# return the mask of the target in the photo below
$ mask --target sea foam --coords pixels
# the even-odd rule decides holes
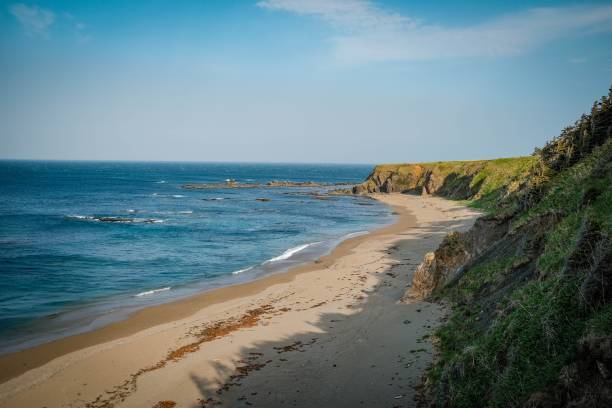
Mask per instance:
[[[132,218],[109,216],[101,216],[79,215],[70,215],[66,217],[71,219],[88,221],[110,223],[124,224],[143,223],[151,224],[152,223],[163,223],[166,221],[162,219],[152,218]]]
[[[99,220],[95,218],[97,217],[92,216],[82,215],[69,215],[66,217],[70,219],[81,220],[93,221],[97,221]]]
[[[314,243],[305,244],[294,247],[287,250],[282,254],[276,257],[269,259],[266,263],[279,261],[288,259],[289,258],[295,254],[311,246],[312,245],[320,243],[318,242],[312,242]]]
[[[356,231],[358,232],[349,233],[342,237],[342,240],[344,240],[367,234],[368,234],[368,231]]]
[[[171,289],[171,287],[165,287],[163,288],[162,288],[146,291],[136,294],[135,297],[140,297],[154,294],[160,292],[167,291]]]
[[[244,269],[242,269],[232,272],[233,275],[237,275],[248,271],[253,269],[252,265],[251,267],[248,267]]]

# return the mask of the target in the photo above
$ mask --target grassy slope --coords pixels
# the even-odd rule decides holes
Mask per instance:
[[[498,310],[510,312],[494,319],[484,330],[478,321],[480,310],[479,298],[484,297],[488,289],[505,279],[516,259],[510,257],[486,262],[469,269],[456,284],[446,289],[439,297],[461,305],[438,334],[441,357],[430,375],[433,382],[438,384],[443,376],[447,384],[437,389],[437,400],[447,402],[448,392],[452,395],[451,406],[469,407],[482,403],[485,396],[489,406],[499,407],[520,406],[532,393],[545,387],[557,378],[561,369],[573,355],[579,339],[585,336],[593,324],[609,332],[612,325],[612,309],[608,307],[600,310],[583,310],[576,294],[580,292],[580,277],[569,279],[560,275],[569,256],[575,249],[583,220],[587,217],[600,225],[604,234],[611,237],[612,188],[601,180],[589,176],[599,157],[612,147],[610,142],[585,161],[555,177],[547,194],[536,206],[523,214],[513,223],[512,228],[517,228],[544,213],[555,210],[563,217],[549,232],[544,248],[537,261],[539,272],[546,279],[533,279],[501,299]],[[584,192],[599,183],[603,193],[587,207],[580,206]],[[461,375],[448,375],[443,371],[458,368]],[[515,360],[508,362],[508,356]]]
[[[566,275],[563,271],[572,255],[576,253],[586,222],[597,226],[600,245],[609,246],[612,235],[612,177],[609,164],[612,153],[612,140],[608,140],[601,146],[579,157],[575,163],[568,159],[569,164],[552,169],[545,154],[525,162],[504,164],[503,170],[487,174],[489,181],[483,195],[474,197],[472,205],[486,209],[492,216],[511,211],[510,230],[516,231],[546,214],[554,214],[558,218],[546,232],[544,243],[537,257],[534,276],[505,293],[501,291],[502,283],[511,277],[521,257],[521,253],[475,263],[454,283],[437,294],[437,298],[451,301],[455,306],[453,315],[437,334],[440,352],[440,358],[429,374],[429,388],[436,405],[462,407],[484,406],[501,407],[521,406],[535,392],[555,383],[562,368],[574,358],[579,340],[596,333],[612,335],[612,304],[606,303],[585,307],[580,296],[584,274]],[[507,184],[525,179],[515,175],[530,167],[543,165],[526,180],[538,184],[539,195],[530,201],[524,199],[528,194],[498,194],[501,190],[508,191]],[[576,149],[576,140],[563,136],[552,148],[569,150]],[[484,314],[485,304],[499,291],[495,313]],[[608,102],[608,117],[612,111]]]

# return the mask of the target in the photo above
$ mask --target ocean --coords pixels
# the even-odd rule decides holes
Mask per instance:
[[[189,190],[181,186],[190,183],[223,183],[229,179],[246,184],[264,184],[273,180],[349,185],[362,181],[373,167],[365,165],[318,165],[207,163],[152,163],[52,161],[0,161],[0,353],[12,352],[66,336],[91,330],[120,319],[141,308],[188,296],[206,290],[252,280],[265,275],[279,272],[329,253],[340,241],[394,221],[390,208],[365,197],[343,196],[320,196],[313,193],[343,186],[317,187],[270,187]]]

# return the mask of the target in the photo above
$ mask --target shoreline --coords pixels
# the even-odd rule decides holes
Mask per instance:
[[[143,309],[127,319],[94,331],[70,337],[0,358],[0,368],[5,379],[0,385],[0,407],[43,406],[49,407],[82,406],[89,408],[185,406],[189,407],[228,406],[234,407],[291,405],[300,407],[339,406],[413,406],[414,387],[433,358],[433,345],[427,340],[445,312],[439,305],[419,301],[401,302],[414,272],[426,253],[434,249],[449,231],[469,228],[479,214],[455,202],[439,198],[394,194],[372,196],[390,206],[398,216],[394,223],[342,242],[330,253],[313,262],[250,282],[218,289],[173,302]]]
[[[237,286],[275,275],[285,273],[299,267],[317,262],[321,258],[331,254],[335,248],[345,241],[364,235],[383,227],[394,224],[395,220],[389,217],[391,221],[374,225],[335,237],[328,238],[317,241],[312,241],[286,249],[283,253],[259,263],[254,263],[243,269],[235,270],[213,278],[189,283],[175,283],[171,286],[147,289],[137,293],[133,292],[114,295],[108,295],[105,299],[114,299],[114,305],[96,309],[85,301],[81,308],[74,308],[58,312],[39,319],[54,319],[59,316],[90,311],[89,315],[85,314],[79,325],[67,325],[55,331],[61,334],[44,335],[46,328],[43,323],[32,327],[36,328],[37,337],[17,338],[8,347],[0,346],[0,363],[2,357],[28,350],[67,338],[96,331],[115,323],[123,321],[140,311],[151,307],[169,304],[223,288]],[[129,302],[133,299],[159,292],[164,292],[172,290],[173,296],[159,299],[154,298],[146,298],[147,304],[137,305]],[[100,317],[103,323],[95,322]],[[313,251],[310,247],[320,247]],[[0,383],[2,383],[2,374],[0,374]],[[290,255],[285,257],[291,251]]]
[[[400,230],[409,228],[414,221],[414,217],[404,207],[387,204],[397,218],[393,223],[376,228],[358,236],[347,238],[334,247],[331,252],[316,259],[290,268],[285,271],[274,273],[248,281],[208,290],[186,297],[155,305],[147,306],[134,312],[125,318],[86,332],[71,335],[21,350],[0,355],[0,385],[32,369],[37,368],[54,359],[73,352],[131,335],[158,325],[185,318],[205,307],[246,296],[253,295],[273,285],[292,281],[297,275],[321,268],[327,267],[365,240],[379,235],[392,234]]]

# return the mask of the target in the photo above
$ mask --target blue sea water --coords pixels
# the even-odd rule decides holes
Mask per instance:
[[[346,196],[331,196],[324,201],[308,194],[323,188],[269,188],[188,190],[181,187],[184,183],[218,183],[230,179],[245,183],[265,183],[272,180],[307,181],[354,184],[364,179],[372,168],[364,165],[315,165],[259,164],[0,161],[0,353],[14,351],[64,336],[93,329],[126,316],[139,308],[172,300],[216,287],[238,283],[280,271],[323,255],[344,239],[393,221],[389,208],[367,198]],[[103,222],[100,217],[118,217],[124,222]]]

